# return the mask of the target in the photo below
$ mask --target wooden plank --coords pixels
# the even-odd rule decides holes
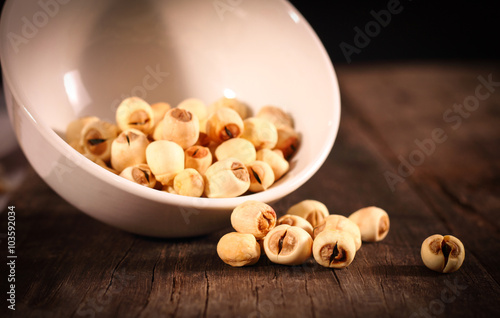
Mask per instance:
[[[366,129],[374,134],[377,140],[385,145],[381,149],[393,165],[392,172],[402,176],[428,205],[446,227],[446,233],[453,233],[465,240],[470,251],[476,252],[482,263],[491,270],[496,281],[500,282],[500,272],[493,270],[500,267],[500,254],[489,255],[488,250],[500,250],[499,234],[500,222],[497,216],[500,206],[500,161],[500,137],[498,107],[500,100],[500,74],[498,64],[490,64],[465,67],[445,65],[380,67],[352,69],[341,78],[355,114],[371,125]],[[441,130],[444,136],[440,142],[433,139],[432,135],[435,130]],[[360,84],[359,77],[364,77],[370,86]],[[408,167],[403,170],[408,176],[397,171],[404,164]],[[394,185],[395,193],[399,193],[399,183]],[[398,134],[405,126],[407,132]],[[469,108],[459,106],[470,103]]]

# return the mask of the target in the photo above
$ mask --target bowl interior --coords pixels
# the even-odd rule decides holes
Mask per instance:
[[[11,1],[5,8],[2,18],[2,65],[6,82],[11,87],[14,96],[28,111],[41,131],[48,130],[63,136],[67,124],[78,116],[95,115],[113,122],[116,108],[123,98],[134,95],[141,97],[150,103],[164,101],[174,106],[187,97],[197,97],[209,104],[222,96],[234,96],[247,104],[255,111],[267,104],[279,106],[291,113],[302,138],[300,149],[292,161],[292,170],[266,194],[255,194],[256,198],[268,202],[292,191],[305,182],[321,165],[330,151],[338,129],[340,110],[340,102],[336,77],[329,58],[319,40],[302,16],[287,2],[282,0],[218,1],[191,0],[187,1],[135,1],[109,0],[65,1],[52,1],[52,6],[46,6],[37,1]],[[55,140],[64,151],[74,151],[61,140]]]

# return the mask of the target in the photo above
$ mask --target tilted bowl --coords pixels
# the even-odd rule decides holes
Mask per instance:
[[[227,226],[232,208],[250,198],[272,204],[300,187],[319,169],[331,151],[338,129],[340,117],[340,97],[334,69],[324,48],[309,24],[293,6],[282,0],[149,1],[93,0],[80,1],[74,0],[20,0],[6,2],[1,19],[1,57],[5,92],[9,115],[19,143],[29,162],[44,181],[63,198],[83,212],[105,223],[136,234],[160,237],[186,237],[206,234]],[[67,144],[63,138],[66,127],[71,120],[84,116],[93,115],[114,123],[115,110],[122,99],[131,95],[139,96],[150,102],[165,101],[174,106],[187,97],[197,97],[209,104],[223,96],[234,96],[249,105],[254,112],[264,105],[276,105],[293,115],[296,129],[301,135],[301,145],[291,160],[291,170],[267,191],[234,198],[194,198],[177,195],[140,186],[110,172],[90,161]]]

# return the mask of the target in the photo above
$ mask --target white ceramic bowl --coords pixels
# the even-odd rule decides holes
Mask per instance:
[[[337,134],[340,116],[340,97],[334,69],[323,46],[307,22],[295,8],[284,0],[194,0],[190,1],[56,0],[20,0],[6,2],[1,20],[1,57],[8,110],[19,143],[30,163],[43,180],[62,197],[85,213],[107,224],[138,234],[161,237],[182,237],[206,234],[228,225],[230,213],[237,204],[249,199],[259,200],[271,204],[300,187],[320,168],[330,152]],[[256,110],[267,104],[278,105],[293,115],[297,130],[302,134],[302,143],[292,162],[290,172],[270,189],[260,193],[225,199],[192,198],[170,194],[137,185],[111,173],[88,160],[73,149],[60,137],[71,120],[86,115],[95,115],[110,121],[114,121],[114,112],[120,100],[128,96],[137,95],[150,102],[165,101],[175,105],[186,97],[197,97],[209,104],[225,94],[233,94]]]

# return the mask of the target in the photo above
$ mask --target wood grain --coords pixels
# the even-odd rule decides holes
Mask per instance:
[[[433,63],[429,64],[387,64],[338,67],[337,71],[342,93],[342,116],[339,134],[332,152],[318,173],[302,187],[276,204],[275,208],[281,215],[293,204],[304,199],[316,199],[325,203],[332,213],[347,215],[361,207],[376,205],[387,210],[391,218],[391,230],[386,239],[377,243],[364,243],[351,266],[340,271],[320,267],[312,259],[300,266],[285,266],[273,264],[264,257],[253,267],[233,268],[223,263],[216,255],[216,242],[229,228],[207,236],[180,240],[167,240],[135,236],[104,225],[86,216],[59,197],[32,171],[22,188],[15,192],[11,200],[17,211],[17,246],[18,260],[16,290],[17,308],[15,314],[2,305],[1,312],[13,317],[354,317],[437,317],[460,316],[490,317],[499,315],[500,279],[500,240],[498,213],[500,209],[500,86],[455,129],[443,119],[443,113],[475,94],[479,75],[500,81],[499,65],[492,63],[463,65]],[[435,233],[452,234],[460,238],[466,247],[466,261],[459,271],[446,275],[435,273],[424,267],[420,258],[420,244],[428,236]],[[442,129],[447,138],[426,155],[407,177],[392,188],[386,179],[387,171],[397,175],[402,157],[407,159],[420,148],[414,140],[428,140],[435,129]],[[2,214],[1,227],[6,229],[6,217]],[[1,249],[6,250],[5,239]]]

